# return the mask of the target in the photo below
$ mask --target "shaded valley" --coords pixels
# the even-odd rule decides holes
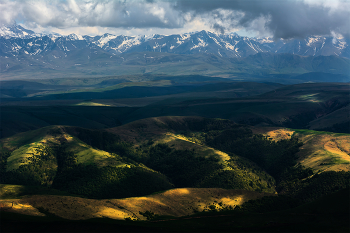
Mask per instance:
[[[267,82],[239,82],[229,79],[188,75],[190,76],[128,76],[94,79],[40,80],[27,82],[13,81],[3,82],[1,100],[1,153],[0,168],[1,198],[0,205],[2,217],[8,220],[3,229],[10,229],[9,223],[30,221],[37,230],[41,223],[45,232],[47,221],[53,224],[60,223],[63,231],[72,224],[81,230],[85,224],[95,227],[103,225],[104,230],[115,224],[125,231],[173,231],[181,231],[189,226],[211,232],[213,224],[225,222],[239,221],[240,225],[223,225],[218,228],[224,231],[231,230],[252,231],[288,229],[315,229],[312,224],[325,221],[325,228],[330,230],[329,218],[338,223],[338,230],[346,229],[341,219],[317,209],[317,203],[323,202],[337,213],[348,214],[341,206],[340,201],[347,201],[344,194],[349,187],[350,154],[349,109],[349,83],[303,83],[290,85]],[[299,218],[299,213],[314,214],[316,210],[317,215],[309,224]],[[269,224],[265,218],[273,219],[277,224]],[[332,201],[332,195],[339,196],[338,202]],[[291,227],[298,224],[303,227]]]

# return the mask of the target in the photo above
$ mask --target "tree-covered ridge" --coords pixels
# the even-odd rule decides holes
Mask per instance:
[[[51,186],[54,178],[56,176],[57,168],[56,148],[40,146],[35,149],[35,153],[33,153],[33,156],[26,158],[28,163],[24,165],[19,166],[19,168],[15,170],[7,171],[7,159],[12,155],[8,152],[1,151],[1,157],[4,158],[2,165],[0,169],[1,178],[0,179],[2,183],[22,184],[31,185]]]
[[[252,190],[270,192],[274,192],[274,188],[275,184],[274,179],[259,168],[248,161],[244,161],[236,156],[229,163],[227,172],[217,158],[213,156],[205,157],[199,155],[197,151],[191,150],[175,149],[166,144],[161,144],[155,143],[151,140],[145,143],[138,148],[132,147],[132,144],[124,142],[117,136],[106,133],[101,133],[79,128],[70,128],[74,130],[73,134],[83,141],[87,142],[93,139],[94,143],[99,149],[103,149],[113,153],[117,153],[122,156],[124,161],[130,159],[138,163],[145,164],[146,166],[167,176],[171,182],[176,187],[217,187]],[[193,132],[202,130],[206,132],[213,130],[221,130],[227,128],[236,128],[240,126],[231,121],[219,119],[208,119],[195,117],[187,119],[176,118],[176,121],[171,121],[167,118],[160,123],[162,127],[187,134]],[[216,180],[216,184],[210,184],[209,180],[219,174],[221,178]],[[138,124],[136,128],[144,128],[147,126]],[[237,182],[229,181],[233,176]],[[89,134],[92,138],[87,138]],[[116,140],[109,140],[112,138]]]
[[[57,160],[57,168],[51,171],[55,174],[46,185],[52,185],[54,188],[89,197],[98,198],[114,198],[144,195],[176,187],[219,187],[233,189],[243,189],[270,192],[274,192],[274,179],[261,171],[259,177],[259,168],[252,168],[249,163],[238,162],[230,161],[231,170],[223,170],[223,166],[219,163],[217,158],[211,157],[207,158],[196,155],[194,151],[184,150],[176,150],[164,144],[157,144],[157,145],[137,150],[129,145],[128,150],[123,150],[123,155],[124,161],[129,161],[128,166],[118,167],[99,167],[92,165],[77,164],[76,157],[72,152],[67,151],[64,144],[53,148],[48,148],[52,152],[50,156]],[[45,180],[42,174],[46,174],[46,170],[42,165],[43,160],[37,158],[40,163],[34,162],[21,166],[16,171],[4,172],[2,183],[27,184],[38,185],[42,184]],[[216,184],[210,182],[213,178],[216,179]],[[236,177],[235,181],[231,181],[231,177]],[[220,180],[214,177],[219,174]]]
[[[261,213],[263,212],[278,211],[292,208],[316,201],[333,193],[350,188],[350,172],[340,171],[341,172],[330,171],[314,174],[312,170],[300,166],[287,169],[280,177],[277,183],[277,189],[279,192],[278,196],[263,197],[262,199],[255,200],[251,200],[236,208],[235,210],[249,212],[257,212]]]
[[[98,168],[96,164],[77,164],[76,155],[67,149],[67,146],[64,142],[62,145],[50,146],[38,148],[39,153],[30,158],[29,164],[21,165],[18,169],[11,171],[6,171],[6,164],[1,171],[1,183],[6,183],[28,185],[39,185],[52,187],[72,193],[95,198],[112,198],[134,196],[140,196],[163,190],[169,189],[174,186],[169,182],[165,176],[142,165],[132,161],[124,166],[114,167],[107,166]]]
[[[275,179],[258,166],[247,160],[237,156],[232,156],[228,163],[228,169],[217,171],[209,176],[204,178],[200,184],[200,187],[207,187],[207,188],[219,186],[223,188],[232,189],[240,189],[257,191],[262,192],[275,192]]]
[[[53,187],[60,190],[64,190],[74,194],[77,194],[91,198],[122,198],[136,196],[144,196],[152,193],[169,189],[174,187],[169,181],[166,176],[152,170],[142,167],[133,165],[129,167],[105,167],[99,168],[93,165],[82,166],[84,165],[79,165],[57,176],[53,184]]]
[[[120,139],[117,135],[104,131],[70,127],[57,127],[47,131],[56,140],[45,144],[37,148],[36,154],[29,158],[28,163],[22,165],[17,169],[10,171],[6,171],[6,164],[4,164],[1,178],[3,183],[40,185],[49,186],[76,194],[97,198],[110,197],[123,197],[149,194],[153,192],[165,190],[174,187],[219,187],[231,189],[243,189],[268,192],[274,192],[275,183],[274,179],[248,160],[244,161],[236,156],[224,166],[217,156],[201,156],[195,150],[175,149],[165,144],[161,144],[150,141],[139,147],[135,147],[131,144]],[[168,122],[168,127],[185,132],[193,132],[188,129],[199,131],[201,129],[206,132],[213,130],[221,130],[225,128],[234,128],[238,126],[231,121],[215,119],[191,119],[180,124]],[[92,149],[104,151],[109,154],[110,158],[121,161],[121,165],[106,164],[105,166],[89,161],[82,162],[81,151],[77,154],[72,142],[89,145]]]
[[[291,193],[299,190],[307,190],[309,186],[302,182],[312,177],[313,173],[306,169],[296,170],[297,158],[297,153],[301,144],[297,137],[276,141],[270,140],[265,136],[258,134],[254,135],[248,126],[236,124],[231,121],[218,119],[209,119],[194,117],[189,118],[173,117],[154,121],[166,132],[176,132],[180,141],[200,147],[215,149],[225,152],[225,160],[216,153],[208,154],[202,153],[194,147],[187,147],[181,148],[181,143],[174,147],[173,141],[166,143],[155,140],[151,137],[146,141],[141,142],[136,146],[130,142],[123,141],[118,134],[100,130],[95,130],[73,127],[57,127],[46,131],[57,140],[37,148],[36,154],[29,158],[29,162],[12,171],[6,170],[6,162],[12,153],[3,147],[1,157],[1,183],[41,185],[51,187],[70,193],[93,198],[118,198],[145,195],[172,188],[190,187],[211,188],[240,189],[263,192],[288,194],[291,199],[295,198]],[[103,156],[104,164],[89,154],[92,151],[99,151],[108,154],[108,158]],[[79,144],[89,148],[89,153],[84,154],[76,149]],[[148,125],[137,123],[132,129],[143,131]],[[344,174],[336,173],[330,181],[338,176],[343,179]],[[337,188],[331,186],[329,193]],[[308,201],[318,195],[312,194]]]
[[[233,129],[229,129],[221,132],[211,131],[204,135],[207,144],[213,147],[226,152],[235,154],[251,160],[256,163],[274,177],[278,177],[284,170],[295,165],[297,160],[296,154],[299,150],[299,148],[302,144],[296,137],[292,137],[291,139],[276,141],[269,139],[265,136],[259,134],[253,135],[251,129],[244,127]]]

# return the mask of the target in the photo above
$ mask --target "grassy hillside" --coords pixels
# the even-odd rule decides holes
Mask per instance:
[[[77,138],[65,132],[65,128],[61,126],[48,126],[40,129],[19,134],[2,140],[2,148],[11,151],[11,155],[7,160],[7,171],[16,170],[19,166],[27,164],[30,162],[29,158],[40,153],[40,148],[53,146],[66,142],[67,151],[74,153],[77,157],[77,164],[97,164],[98,166],[102,166],[108,162],[109,166],[115,165],[116,166],[122,166],[126,164],[122,162],[120,157],[98,149],[92,147],[81,141]]]
[[[274,140],[278,140],[291,138],[293,136],[298,137],[303,144],[300,148],[300,150],[297,154],[298,158],[298,163],[307,168],[311,168],[314,172],[333,171],[350,171],[350,134],[335,133],[322,131],[305,130],[297,129],[277,128],[262,127],[258,128],[253,128],[253,132],[261,133]]]
[[[202,132],[238,127],[240,126],[228,120],[216,119],[209,119],[197,117],[164,117],[145,119],[127,124],[116,128],[108,129],[108,131],[115,133],[124,139],[142,147],[150,144],[155,146],[150,150],[149,155],[158,154],[157,163],[154,162],[152,158],[147,156],[141,159],[146,165],[158,170],[172,178],[175,185],[180,182],[184,188],[189,185],[199,187],[212,187],[235,188],[250,190],[261,190],[267,192],[273,192],[274,188],[274,179],[264,171],[253,163],[240,157],[217,150],[207,145],[203,139]],[[197,164],[202,164],[203,158],[212,159],[211,167],[201,167]],[[192,170],[196,174],[196,168],[201,176],[196,178],[186,170]],[[180,160],[177,150],[183,151]],[[172,164],[165,167],[161,164]],[[177,175],[183,173],[184,177]],[[175,169],[173,173],[170,169]],[[183,183],[185,179],[189,180]],[[181,161],[186,156],[188,157]],[[204,173],[203,169],[207,170]],[[178,179],[182,180],[181,183]]]
[[[234,188],[252,190],[259,190],[267,192],[274,192],[274,180],[257,166],[239,157],[221,152],[208,146],[188,134],[191,132],[198,132],[237,126],[233,122],[219,119],[206,119],[198,117],[162,117],[142,120],[107,130],[117,135],[122,139],[136,146],[137,151],[128,154],[130,158],[166,175],[176,187],[211,187]],[[218,174],[217,183],[211,183]]]
[[[83,223],[98,221],[101,217],[106,221],[130,219],[153,220],[151,223],[124,221],[127,226],[151,229],[168,229],[179,230],[186,226],[204,230],[212,229],[208,223],[220,224],[218,229],[230,229],[241,230],[251,229],[280,230],[282,226],[288,229],[300,229],[291,226],[298,223],[309,229],[315,229],[313,225],[305,222],[305,216],[299,217],[300,213],[317,213],[317,218],[307,219],[313,223],[324,224],[323,229],[329,229],[329,219],[338,223],[340,229],[345,229],[343,224],[334,217],[336,210],[347,215],[337,202],[331,202],[327,196],[349,186],[348,162],[340,161],[346,157],[344,153],[348,153],[349,135],[307,130],[302,130],[274,127],[254,127],[237,124],[229,120],[173,116],[144,119],[106,130],[94,130],[75,127],[54,126],[19,134],[2,140],[2,161],[11,161],[14,152],[20,154],[32,146],[35,153],[30,154],[34,159],[12,171],[2,172],[1,180],[11,175],[16,181],[21,179],[29,184],[23,177],[16,175],[16,171],[40,174],[48,181],[50,177],[49,169],[56,169],[50,182],[27,186],[9,184],[1,185],[1,210],[11,222],[15,215],[23,219],[23,214],[37,216],[33,219],[51,219],[50,221],[86,220],[93,219]],[[333,211],[331,215],[315,207],[320,204],[320,200]],[[221,225],[239,218],[240,225]],[[33,145],[40,145],[44,147],[36,151]],[[329,158],[335,159],[327,164],[321,164]],[[57,146],[46,149],[49,144]],[[279,224],[270,224],[271,219]],[[175,217],[181,218],[169,222]],[[2,164],[3,169],[8,164]]]
[[[219,159],[224,166],[224,169],[230,169],[229,163],[234,160],[232,154],[228,155],[226,152],[233,152],[240,156],[249,156],[250,151],[247,155],[247,148],[242,151],[237,149],[240,145],[249,142],[241,141],[236,145],[234,144],[235,138],[230,139],[232,133],[222,137],[219,135],[230,129],[240,128],[240,125],[231,124],[226,120],[213,120],[196,117],[160,117],[140,120],[115,128],[109,129],[109,131],[116,133],[122,138],[138,145],[147,144],[151,138],[151,143],[165,143],[174,148],[181,148],[198,151],[196,153],[209,156],[217,153]],[[315,172],[342,171],[349,171],[349,167],[350,135],[328,132],[270,127],[252,127],[253,134],[262,134],[273,141],[282,145],[282,141],[298,138],[302,145],[294,156],[295,161],[294,165],[298,164]],[[281,165],[273,165],[269,164],[278,161],[277,157],[271,161],[267,160],[264,162],[257,157],[248,157],[257,163],[269,172],[274,167],[280,167]],[[208,137],[210,130],[225,130],[218,134],[217,132],[212,145]],[[258,153],[263,154],[265,149],[259,149],[259,143],[249,147],[257,147]],[[234,145],[232,150],[229,144],[225,144],[227,140]],[[202,131],[198,133],[199,129],[197,125],[201,125]],[[283,153],[283,149],[278,149],[277,153]],[[271,154],[266,154],[266,156],[279,156]],[[216,149],[211,148],[208,144],[214,146]],[[287,158],[282,158],[283,161],[287,162]],[[217,124],[214,128],[213,121]],[[245,166],[245,171],[250,170]],[[294,166],[291,162],[288,166]],[[270,142],[266,142],[270,147]]]
[[[187,158],[194,161],[201,158],[212,159],[213,166],[207,175],[213,178],[220,174],[228,178],[228,173],[244,175],[262,184],[271,179],[253,165],[241,158],[226,152],[235,153],[241,157],[240,151],[231,151],[225,146],[221,148],[227,153],[220,151],[220,144],[214,141],[221,140],[219,134],[208,141],[208,136],[211,131],[233,129],[243,127],[226,120],[210,119],[195,117],[161,117],[137,121],[115,128],[109,129],[111,136],[101,131],[93,131],[70,127],[45,127],[37,130],[19,134],[10,138],[2,139],[2,148],[12,152],[7,159],[7,171],[16,170],[22,165],[28,164],[33,160],[33,156],[39,156],[45,152],[45,147],[61,145],[64,141],[65,152],[75,154],[76,165],[95,165],[99,167],[109,166],[116,167],[130,167],[130,165],[140,163],[157,170],[149,157],[151,153],[159,153],[150,148],[156,148],[169,154],[186,153]],[[330,171],[349,170],[348,148],[349,140],[349,135],[306,130],[290,130],[282,129],[270,130],[261,128],[260,133],[265,133],[268,137],[276,139],[290,139],[292,135],[299,138],[303,145],[297,155],[299,164],[317,171]],[[54,160],[44,164],[51,170],[56,171],[58,163]],[[210,185],[210,178],[203,178],[197,181],[196,185]],[[263,187],[273,187],[272,182],[268,181]],[[171,158],[164,157],[163,163],[169,163]],[[112,143],[126,141],[126,144],[117,144],[111,147]],[[137,148],[130,147],[129,143],[133,143]],[[157,147],[158,143],[167,147]],[[264,176],[262,183],[257,181]],[[241,186],[241,188],[251,188]]]
[[[28,226],[35,228],[38,232],[69,231],[73,228],[79,232],[93,231],[106,232],[114,231],[117,229],[126,232],[185,232],[183,231],[195,232],[264,232],[347,232],[349,228],[348,224],[349,210],[348,206],[349,200],[349,189],[343,189],[338,192],[326,196],[308,204],[292,209],[266,213],[247,212],[245,213],[234,211],[219,212],[211,211],[190,216],[185,216],[177,218],[171,217],[160,220],[148,221],[118,221],[117,218],[121,218],[123,214],[130,215],[125,209],[121,209],[121,212],[115,211],[119,208],[101,200],[97,205],[102,207],[100,212],[95,211],[95,203],[90,200],[80,200],[71,204],[78,208],[66,217],[79,217],[84,211],[88,210],[88,213],[96,217],[90,220],[79,220],[70,221],[50,215],[50,213],[61,214],[56,208],[40,209],[50,217],[38,217],[19,214],[24,212],[24,204],[20,205],[20,200],[15,200],[11,211],[9,207],[2,208],[1,213],[4,221],[0,228],[5,231],[13,230],[22,231],[28,228]],[[26,200],[32,200],[31,204],[43,205],[44,198],[40,199],[40,195]],[[70,203],[70,199],[59,199],[57,198],[47,202],[53,202],[59,200],[64,203]],[[31,205],[27,205],[28,214],[34,215],[34,211],[28,208]],[[10,206],[13,203],[6,203],[7,199],[3,205]],[[176,197],[186,197],[185,193]],[[84,204],[87,209],[81,208]],[[176,206],[181,210],[181,205]],[[158,202],[155,206],[161,206]],[[69,207],[63,205],[63,209]],[[23,208],[15,209],[15,206]],[[109,218],[101,218],[102,215]],[[112,217],[116,219],[107,219]]]
[[[1,158],[1,181],[6,183],[51,186],[74,193],[97,197],[105,195],[110,196],[128,196],[148,194],[153,192],[171,188],[172,184],[168,181],[166,177],[145,166],[127,158],[124,158],[116,153],[112,153],[96,148],[92,142],[90,145],[78,138],[74,133],[76,130],[60,126],[52,126],[38,130],[26,132],[10,138],[2,139],[1,144],[2,151]],[[104,132],[96,131],[88,131],[92,139],[105,136]],[[119,145],[118,140],[114,135],[110,134],[110,141]],[[129,184],[132,187],[126,189]],[[100,193],[96,193],[98,189]],[[142,185],[138,184],[141,181]]]
[[[139,122],[132,123],[121,127],[121,133],[124,129],[125,135],[132,136],[131,132],[135,130],[136,136],[132,141],[121,134],[112,134],[106,131],[92,130],[74,127],[52,126],[19,134],[9,138],[1,139],[3,151],[10,151],[9,155],[4,152],[2,156],[3,174],[2,180],[6,183],[40,185],[49,186],[75,194],[96,198],[137,196],[174,187],[197,187],[239,189],[261,191],[274,193],[275,182],[273,178],[253,163],[237,156],[227,154],[209,147],[188,134],[188,132],[198,132],[237,126],[233,122],[217,119],[206,119],[198,117],[190,118],[173,117],[157,119],[145,120],[145,125]],[[148,126],[149,133],[141,133]],[[129,143],[137,141],[136,147]],[[156,131],[163,132],[157,135]]]
[[[243,190],[230,190],[214,188],[184,188],[180,189],[172,189],[164,192],[143,197],[137,197],[121,199],[109,199],[97,200],[61,195],[36,195],[3,199],[0,202],[2,208],[12,212],[38,216],[45,215],[39,211],[44,209],[46,213],[50,213],[65,219],[70,219],[74,220],[106,217],[108,218],[124,220],[126,218],[146,220],[146,217],[139,213],[148,211],[158,215],[177,217],[189,215],[199,212],[215,209],[220,210],[225,209],[233,209],[235,206],[240,205],[249,200],[264,197],[272,194],[255,192]],[[22,186],[8,187],[10,185],[2,185],[2,190],[8,189],[12,188],[12,193],[17,192],[14,190],[22,188]],[[6,193],[2,192],[2,199]]]
[[[296,130],[295,135],[300,138],[304,142],[304,146],[302,146],[299,153],[300,163],[305,166],[311,168],[315,170],[324,171],[350,171],[350,134],[336,134],[327,132],[306,130]]]

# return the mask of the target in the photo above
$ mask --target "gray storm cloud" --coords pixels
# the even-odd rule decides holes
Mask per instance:
[[[303,1],[264,1],[242,0],[230,1],[232,0],[203,0],[199,1],[193,0],[178,0],[175,8],[184,12],[194,12],[194,14],[202,14],[206,12],[211,12],[218,9],[230,9],[234,11],[238,11],[244,14],[236,23],[229,25],[232,27],[240,26],[244,28],[259,31],[263,33],[266,31],[272,33],[275,38],[283,38],[285,39],[299,37],[303,37],[311,35],[329,35],[333,32],[341,34],[348,37],[350,34],[350,2],[342,1],[336,9],[330,7],[323,4],[309,4]],[[259,20],[265,21],[264,25],[256,26]]]
[[[168,29],[185,28],[191,21],[201,19],[209,24],[211,28],[221,33],[239,29],[255,32],[259,35],[272,35],[276,38],[282,38],[286,39],[298,37],[302,38],[311,35],[324,35],[339,34],[350,37],[350,1],[339,1],[338,7],[331,7],[326,4],[314,4],[300,0],[291,1],[287,0],[275,1],[269,0],[265,1],[251,0],[178,0],[174,1],[150,0],[127,0],[121,1],[103,0],[55,0],[51,1],[37,0],[28,1],[0,0],[0,23],[10,23],[17,19],[28,25],[38,25],[42,27],[53,27],[60,28],[94,26],[118,28],[164,28]]]

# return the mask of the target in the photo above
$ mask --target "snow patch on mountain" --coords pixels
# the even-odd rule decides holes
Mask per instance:
[[[233,41],[236,43],[233,45],[227,42],[223,42],[225,43],[225,48],[232,51],[235,51],[235,47],[238,42],[239,41]]]
[[[67,38],[71,40],[84,40],[83,36],[79,35],[73,33],[73,34],[68,35]]]
[[[320,49],[322,49],[323,48],[325,44],[325,40],[323,40],[322,45]]]
[[[139,37],[141,36],[137,37],[136,37],[124,40],[116,49],[117,50],[121,53],[134,46],[142,44],[141,43],[142,38],[144,41],[144,37]]]
[[[191,50],[201,47],[207,47],[208,45],[204,40],[198,37],[199,38],[197,38],[199,42],[196,44],[191,48],[189,49]]]
[[[258,52],[251,43],[251,41],[250,41],[245,38],[244,39],[245,43],[257,53],[258,53]]]
[[[315,43],[319,41],[321,38],[319,37],[310,37],[306,40],[307,42],[307,44],[306,45],[310,47]]]
[[[17,25],[16,23],[12,25],[0,25],[0,35],[1,37],[5,37],[6,39],[13,38],[13,37],[25,39],[25,38],[29,38],[37,36],[37,34],[33,31],[26,29],[19,25]]]
[[[109,34],[105,34],[104,36],[99,39],[96,43],[98,46],[102,48],[105,44],[114,39],[118,37],[117,36]]]
[[[347,47],[347,43],[344,41],[338,41],[338,42],[335,46],[337,49],[342,50]]]
[[[16,44],[15,43],[12,49],[17,52],[18,51],[22,48],[22,47]]]
[[[181,39],[182,41],[186,40],[191,37],[191,35],[187,33],[181,35]]]

